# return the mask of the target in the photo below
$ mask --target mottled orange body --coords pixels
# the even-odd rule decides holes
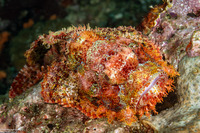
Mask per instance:
[[[73,107],[78,109],[91,118],[97,118],[106,117],[110,123],[114,120],[123,121],[129,125],[138,120],[136,116],[149,115],[151,110],[152,111],[156,112],[155,107],[157,103],[162,101],[162,97],[167,95],[167,93],[173,89],[171,87],[173,83],[172,78],[179,74],[169,65],[163,60],[158,47],[156,46],[144,36],[131,27],[105,28],[100,28],[92,29],[89,27],[78,27],[51,33],[47,35],[40,36],[39,39],[33,42],[32,46],[26,53],[27,63],[29,67],[38,66],[34,71],[43,73],[42,90],[41,94],[45,102],[50,103],[57,103],[65,107]],[[10,92],[10,97],[14,97],[18,95],[28,87],[31,87],[21,82],[19,83],[18,77],[13,83]],[[42,78],[30,77],[32,78],[25,78],[24,82],[34,81],[38,81]],[[23,75],[30,76],[25,74],[26,69],[22,69],[18,76]]]

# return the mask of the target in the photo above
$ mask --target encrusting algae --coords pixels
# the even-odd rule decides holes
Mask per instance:
[[[155,45],[145,36],[131,27],[105,28],[99,28],[93,29],[89,27],[80,27],[77,28],[73,27],[55,32],[50,32],[49,35],[43,35],[33,42],[30,49],[25,54],[27,60],[27,64],[21,70],[13,82],[9,94],[10,98],[14,98],[15,96],[19,95],[28,88],[43,79],[41,95],[46,103],[57,103],[65,107],[73,107],[81,111],[87,116],[91,118],[97,118],[106,117],[110,123],[115,120],[124,122],[129,125],[138,120],[138,116],[146,115],[149,116],[151,111],[156,112],[155,107],[156,104],[162,102],[162,97],[167,96],[168,92],[172,91],[173,78],[178,75],[179,75],[172,66],[167,64],[162,58],[159,48]]]

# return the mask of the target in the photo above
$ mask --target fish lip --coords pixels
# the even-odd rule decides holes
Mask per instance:
[[[151,81],[152,82],[148,85],[150,86],[145,87],[145,89],[140,96],[135,107],[137,111],[139,108],[139,104],[141,100],[144,96],[146,94],[153,88],[153,86],[157,84],[158,80],[164,76],[168,76],[164,73],[162,72],[158,72],[155,74],[153,74],[157,76]]]

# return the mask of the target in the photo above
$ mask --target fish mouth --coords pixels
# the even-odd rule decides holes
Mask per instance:
[[[165,75],[160,72],[159,72],[155,74],[150,78],[149,82],[150,82],[148,86],[144,88],[144,91],[140,94],[140,98],[139,96],[137,103],[136,104],[136,109],[138,109],[141,101],[147,93],[151,91],[152,89],[156,89],[156,84],[160,81],[158,80],[164,76]]]

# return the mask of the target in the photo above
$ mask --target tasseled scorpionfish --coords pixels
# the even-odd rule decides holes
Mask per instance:
[[[41,95],[46,103],[56,103],[61,105],[64,107],[72,107],[78,109],[90,118],[97,118],[106,117],[110,123],[114,120],[122,121],[129,125],[136,121],[143,115],[149,116],[152,111],[156,113],[155,105],[160,102],[161,102],[163,97],[167,96],[168,92],[173,91],[173,77],[177,76],[178,74],[173,67],[163,60],[159,47],[154,44],[146,37],[131,27],[105,28],[101,28],[91,29],[89,26],[87,27],[70,28],[55,32],[50,32],[49,35],[43,35],[33,42],[30,49],[26,51],[25,55],[27,60],[27,64],[21,70],[13,82],[9,94],[10,98],[13,98],[43,79],[41,84],[42,88]]]

